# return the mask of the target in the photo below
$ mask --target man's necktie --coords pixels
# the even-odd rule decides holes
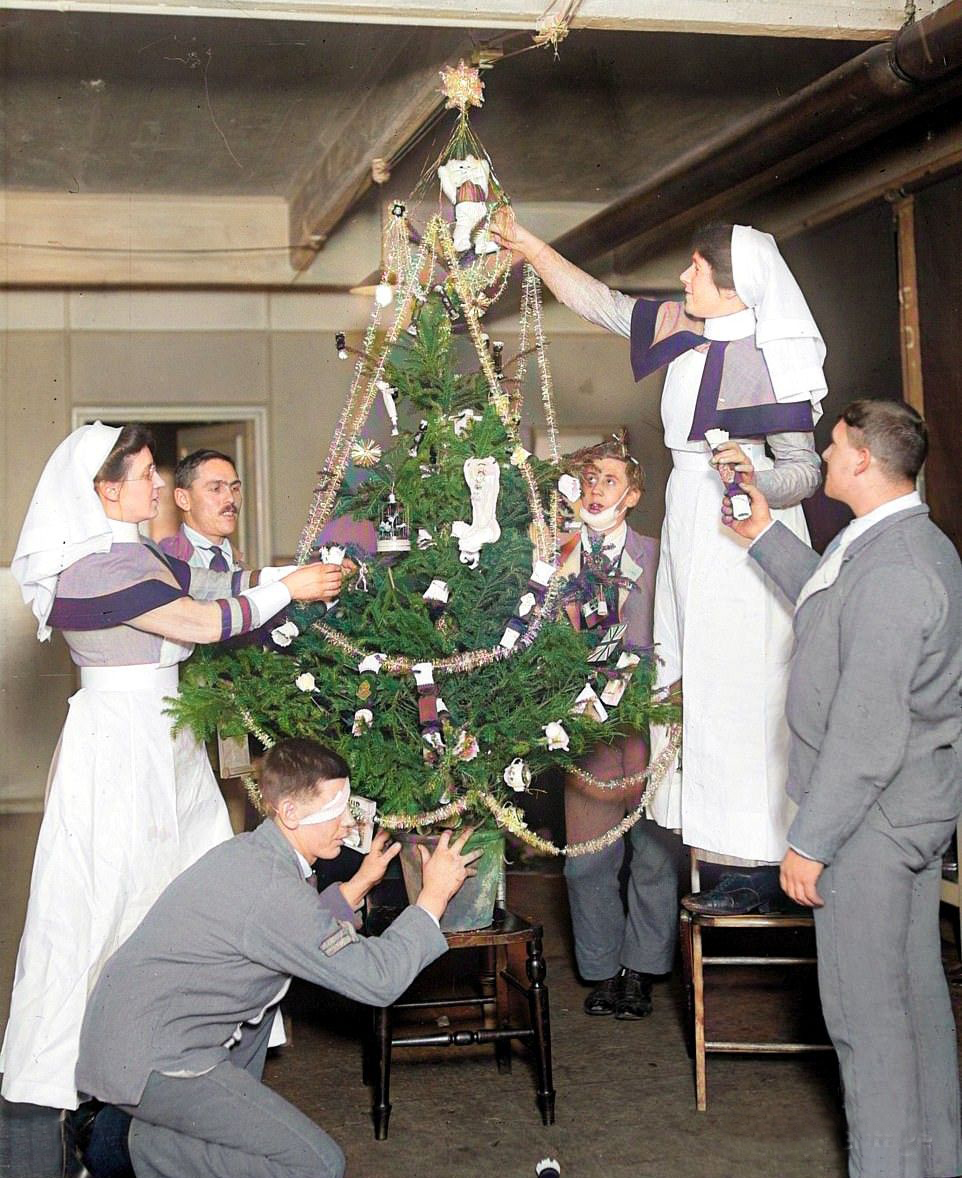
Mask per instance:
[[[230,567],[225,556],[223,549],[220,546],[214,545],[207,549],[213,554],[209,567],[210,571],[225,572],[230,571]]]

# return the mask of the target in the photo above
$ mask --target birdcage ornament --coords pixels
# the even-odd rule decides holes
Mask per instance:
[[[381,509],[377,532],[377,552],[382,553],[395,553],[411,551],[410,528],[407,511],[397,500],[395,493],[391,491]]]

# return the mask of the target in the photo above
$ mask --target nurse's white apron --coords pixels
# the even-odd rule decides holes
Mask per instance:
[[[672,448],[673,470],[668,481],[654,609],[654,639],[659,657],[658,684],[664,686],[683,679],[682,769],[670,775],[651,801],[651,814],[660,824],[681,830],[684,843],[722,855],[767,862],[779,861],[786,849],[786,835],[796,808],[785,793],[788,745],[784,708],[793,638],[791,608],[747,553],[748,544],[721,523],[722,482],[710,464],[707,444],[687,441],[705,355],[691,350],[670,365],[661,402],[666,441]],[[807,543],[808,534],[801,506],[772,513]],[[758,471],[772,468],[762,445],[741,443]],[[665,731],[652,731],[652,760],[665,745]]]
[[[134,929],[167,884],[208,849],[232,835],[228,814],[203,747],[186,731],[173,736],[164,698],[177,695],[177,666],[82,667],[81,688],[69,701],[69,711],[54,758],[34,864],[26,922],[17,962],[11,1008],[0,1064],[4,1073],[3,1094],[8,1100],[58,1108],[77,1107],[74,1077],[80,1029],[87,997],[105,962]]]

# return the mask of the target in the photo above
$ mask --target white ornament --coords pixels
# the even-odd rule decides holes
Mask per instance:
[[[451,159],[439,167],[437,171],[443,193],[454,206],[455,221],[452,238],[455,250],[460,254],[473,248],[478,255],[497,252],[499,248],[489,237],[483,226],[488,210],[485,200],[476,198],[488,196],[490,164],[469,154],[463,159]]]
[[[419,550],[425,550],[436,546],[435,542],[430,532],[423,528],[419,528],[417,535],[417,546]]]
[[[560,722],[554,721],[543,727],[546,739],[548,749],[554,751],[560,750],[564,751],[568,751],[570,738],[563,726]]]
[[[303,692],[313,692],[316,688],[316,682],[314,676],[309,672],[304,672],[295,679],[295,686]]]
[[[352,735],[358,736],[373,726],[373,714],[371,710],[366,708],[362,708],[357,710],[354,714],[354,718],[352,726]]]
[[[464,476],[470,491],[472,510],[472,520],[470,526],[459,520],[452,525],[452,534],[457,538],[462,562],[476,569],[479,559],[480,548],[485,544],[496,542],[500,538],[501,530],[496,517],[497,503],[500,487],[500,466],[496,458],[489,456],[484,458],[469,458],[464,464]]]
[[[510,464],[516,467],[521,466],[532,454],[528,451],[519,443],[514,446],[510,456]]]
[[[358,671],[361,673],[371,672],[378,674],[384,661],[386,661],[387,655],[383,653],[376,653],[366,656],[358,665]]]
[[[380,307],[385,308],[391,305],[394,297],[394,288],[390,283],[382,282],[377,285],[375,292],[375,302]]]
[[[529,614],[536,604],[536,600],[535,595],[529,592],[522,596],[519,602],[518,611],[519,616],[523,618]]]
[[[608,718],[608,714],[597,694],[590,684],[586,684],[578,696],[571,710],[573,715],[584,715],[595,720],[600,723],[604,723]]]
[[[565,474],[560,477],[558,481],[558,488],[560,492],[569,503],[575,503],[581,496],[581,491],[580,480],[569,474]]]
[[[508,786],[515,792],[524,792],[531,783],[531,774],[530,770],[522,758],[518,757],[512,760],[504,770],[503,779]]]
[[[460,438],[464,436],[471,428],[473,424],[482,420],[482,416],[470,408],[463,411],[455,417],[453,426],[455,435]]]
[[[397,390],[391,386],[388,382],[379,379],[375,383],[380,392],[384,405],[392,426],[391,432],[392,436],[398,436],[399,432],[398,425],[398,415],[395,398]]]
[[[299,633],[298,627],[291,621],[286,621],[280,626],[271,631],[271,638],[274,643],[281,647],[286,647],[290,645],[293,638],[297,637]]]
[[[321,547],[318,554],[321,562],[326,564],[341,565],[345,555],[345,550],[341,545],[332,544]]]

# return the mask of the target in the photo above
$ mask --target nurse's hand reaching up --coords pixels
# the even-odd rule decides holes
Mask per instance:
[[[769,506],[762,492],[752,482],[742,482],[739,487],[748,496],[751,502],[752,514],[748,519],[737,521],[733,519],[730,497],[725,495],[722,501],[722,522],[738,535],[745,539],[754,540],[773,522]]]

